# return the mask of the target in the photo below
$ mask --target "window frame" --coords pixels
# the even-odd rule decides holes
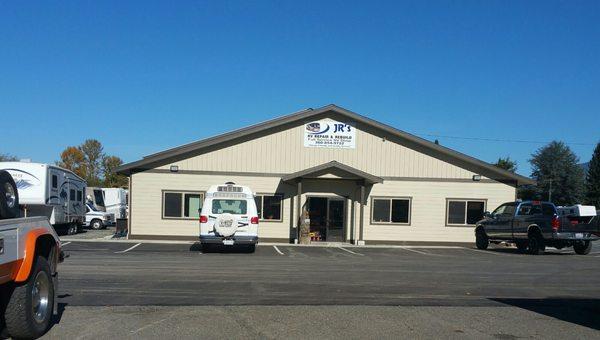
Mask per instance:
[[[445,227],[475,227],[477,224],[467,224],[468,204],[470,202],[478,202],[484,204],[483,208],[483,212],[487,211],[487,203],[488,199],[474,198],[446,198]],[[465,222],[464,224],[448,223],[449,215],[449,205],[451,201],[454,202],[458,201],[459,202],[465,202],[464,218]]]
[[[185,220],[187,221],[192,220],[196,220],[200,217],[185,217],[185,195],[188,194],[196,195],[200,195],[202,204],[203,204],[205,197],[206,199],[206,191],[180,190],[176,190],[166,189],[161,191],[161,220]],[[165,193],[180,194],[181,196],[181,206],[180,217],[175,217],[165,216]]]
[[[370,224],[375,225],[392,225],[411,226],[412,218],[412,204],[413,196],[372,196],[370,202],[371,207],[370,208]],[[408,223],[400,222],[392,222],[392,200],[408,200]],[[390,222],[379,222],[373,220],[374,202],[376,200],[389,200],[389,218]]]
[[[254,194],[255,198],[259,196],[261,197],[260,203],[261,205],[260,209],[259,222],[283,222],[284,202],[284,194],[282,193],[269,193],[261,192]],[[264,210],[264,196],[278,196],[281,198],[280,211],[280,219],[263,219],[262,215]],[[257,207],[257,212],[258,214],[259,207]]]

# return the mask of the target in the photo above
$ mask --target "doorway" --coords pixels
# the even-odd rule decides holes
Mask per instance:
[[[345,199],[338,197],[308,197],[308,210],[310,221],[310,233],[312,241],[343,242],[345,239]]]

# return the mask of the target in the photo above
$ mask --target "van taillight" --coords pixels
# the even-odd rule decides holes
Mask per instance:
[[[553,232],[558,232],[558,231],[560,227],[560,220],[558,216],[556,215],[554,215],[551,222],[551,225]]]
[[[252,223],[250,224],[258,224],[259,222],[259,218],[257,216],[253,216],[255,217],[252,217],[250,222]]]
[[[200,223],[207,223],[208,221],[208,217],[204,215],[201,215],[200,218]]]

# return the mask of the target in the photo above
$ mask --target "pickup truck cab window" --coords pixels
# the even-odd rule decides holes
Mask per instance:
[[[492,215],[497,216],[512,216],[514,215],[516,206],[515,203],[507,203],[502,205],[501,205],[493,211]]]

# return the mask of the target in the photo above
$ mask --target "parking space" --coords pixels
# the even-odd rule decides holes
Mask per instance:
[[[134,334],[159,331],[161,322],[172,316],[190,321],[180,325],[183,335],[198,321],[189,312],[211,311],[202,320],[214,318],[216,323],[224,315],[233,315],[246,308],[253,308],[269,319],[260,323],[277,325],[280,313],[305,313],[302,308],[323,316],[313,319],[318,323],[323,317],[330,318],[335,307],[351,306],[352,314],[345,310],[335,317],[347,324],[359,324],[373,334],[378,329],[371,321],[362,323],[364,313],[382,313],[394,307],[394,315],[413,315],[413,323],[431,326],[431,333],[452,323],[452,328],[462,329],[479,339],[485,333],[492,337],[503,332],[502,327],[495,326],[495,334],[488,330],[490,326],[474,329],[471,320],[481,313],[486,313],[482,320],[493,320],[498,325],[506,325],[508,315],[517,315],[538,324],[541,314],[546,325],[517,334],[539,335],[554,335],[570,323],[583,335],[600,327],[599,273],[600,258],[594,256],[579,256],[567,250],[549,250],[545,256],[532,256],[519,253],[516,249],[499,246],[483,251],[470,247],[411,246],[395,247],[356,247],[348,245],[325,247],[309,247],[289,245],[260,245],[253,254],[223,248],[204,254],[195,243],[164,244],[145,242],[95,242],[67,241],[63,248],[71,255],[60,267],[59,303],[63,313],[49,335],[59,338],[63,335],[101,337],[119,333],[102,326],[115,322],[112,316],[131,307],[145,312],[118,316],[129,320],[120,328]],[[82,325],[77,321],[80,315],[97,314],[102,321]],[[432,324],[431,317],[446,313],[457,313],[456,318]],[[388,327],[399,332],[407,331],[395,317]],[[421,317],[418,311],[429,311]],[[61,318],[72,321],[59,322]]]

